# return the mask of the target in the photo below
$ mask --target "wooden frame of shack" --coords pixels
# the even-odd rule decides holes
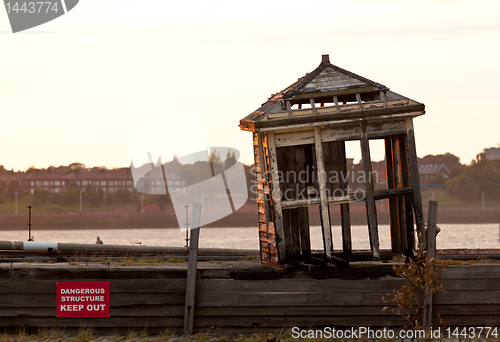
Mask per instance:
[[[278,93],[273,95],[258,109],[240,121],[240,128],[253,133],[254,156],[257,181],[257,198],[261,260],[264,265],[274,267],[296,261],[309,262],[312,258],[332,262],[349,262],[355,254],[352,250],[349,203],[362,201],[366,202],[366,212],[371,251],[369,259],[380,259],[380,253],[376,201],[388,198],[392,252],[410,255],[416,250],[415,231],[420,239],[420,245],[425,247],[425,234],[421,234],[424,224],[413,123],[413,118],[425,113],[425,105],[390,91],[387,87],[331,64],[328,55],[323,55],[321,64],[313,71]],[[348,172],[346,158],[345,141],[360,140],[363,169],[366,181],[361,192],[353,192],[345,176]],[[387,189],[375,191],[371,169],[370,144],[371,139],[383,139],[385,144],[386,177]],[[308,206],[319,206],[324,252],[311,255],[309,218]],[[343,252],[334,254],[331,228],[330,205],[340,205]]]

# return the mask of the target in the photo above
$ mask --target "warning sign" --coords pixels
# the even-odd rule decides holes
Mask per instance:
[[[109,282],[57,282],[56,286],[57,318],[108,318],[110,310],[109,303]]]

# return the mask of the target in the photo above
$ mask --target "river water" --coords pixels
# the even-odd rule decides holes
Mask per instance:
[[[87,243],[94,244],[98,235],[105,244],[112,244],[127,245],[139,243],[151,246],[167,246],[176,247],[185,245],[185,233],[177,229],[85,229],[63,230],[35,230],[31,232],[36,241],[44,242]],[[437,237],[437,249],[466,248],[482,248],[487,249],[500,248],[499,237],[499,224],[440,224],[441,231]],[[201,228],[200,235],[200,247],[251,249],[259,249],[259,244],[257,227],[249,228]],[[369,250],[369,245],[368,227],[364,225],[356,225],[352,228],[352,242],[354,250]],[[0,231],[0,241],[27,241],[29,231],[25,231]],[[388,225],[379,225],[380,249],[390,249],[390,234]],[[311,229],[311,241],[312,249],[322,249],[321,227],[314,225]],[[341,250],[341,228],[333,225],[332,231],[335,249]]]

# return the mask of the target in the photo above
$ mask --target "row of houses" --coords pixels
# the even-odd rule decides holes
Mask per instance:
[[[100,189],[106,194],[114,193],[119,190],[136,191],[149,194],[161,194],[165,193],[165,180],[166,178],[169,190],[180,191],[186,186],[185,180],[177,174],[166,169],[166,173],[164,176],[162,167],[157,166],[143,178],[134,186],[133,172],[138,169],[130,168],[124,168],[111,170],[101,169],[80,169],[67,173],[60,173],[49,170],[39,170],[28,172],[23,172],[5,171],[0,177],[0,181],[4,187],[8,187],[11,182],[16,181],[24,192],[33,194],[36,188],[46,190],[52,193],[59,193],[63,187],[73,183],[83,191],[90,187],[94,189]],[[450,172],[445,164],[427,164],[419,166],[420,183],[425,186],[429,181],[437,176],[441,176],[446,179],[450,176]],[[377,173],[377,183],[385,183],[386,174],[385,163],[383,160],[378,162],[372,162],[372,170]],[[354,166],[352,158],[347,158],[348,170]]]
[[[114,193],[120,190],[133,191],[137,191],[150,194],[158,194],[165,193],[165,184],[162,172],[158,172],[157,168],[142,179],[137,185],[137,190],[134,184],[132,173],[130,168],[124,168],[115,170],[95,169],[90,170],[82,169],[76,170],[69,173],[60,173],[47,170],[39,170],[28,172],[24,172],[4,171],[0,178],[2,185],[6,188],[13,182],[17,182],[22,191],[33,194],[36,189],[40,189],[45,190],[51,193],[59,193],[63,187],[70,185],[72,183],[78,187],[81,191],[85,191],[90,188],[101,191],[106,194]],[[167,180],[170,189],[178,190],[185,186],[185,181],[175,173],[169,172]]]

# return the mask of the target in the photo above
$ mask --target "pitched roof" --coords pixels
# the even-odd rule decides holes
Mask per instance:
[[[254,131],[259,129],[282,126],[292,125],[297,122],[311,124],[320,121],[330,121],[343,120],[347,117],[354,119],[368,116],[372,117],[377,116],[410,113],[414,116],[425,114],[424,105],[393,92],[383,85],[331,64],[328,55],[323,55],[320,65],[315,69],[281,91],[273,95],[259,108],[240,121],[240,129]],[[302,104],[310,107],[302,109]]]
[[[323,55],[321,64],[313,71],[302,78],[290,89],[286,91],[285,98],[292,98],[301,95],[313,95],[317,96],[323,93],[342,93],[346,90],[351,89],[356,89],[360,91],[371,91],[378,90],[387,91],[389,89],[383,85],[372,81],[368,79],[336,66],[330,63],[328,55]]]
[[[432,176],[440,174],[449,175],[450,173],[447,167],[446,167],[444,163],[440,164],[431,164],[419,165],[419,174],[422,175],[427,175]]]

